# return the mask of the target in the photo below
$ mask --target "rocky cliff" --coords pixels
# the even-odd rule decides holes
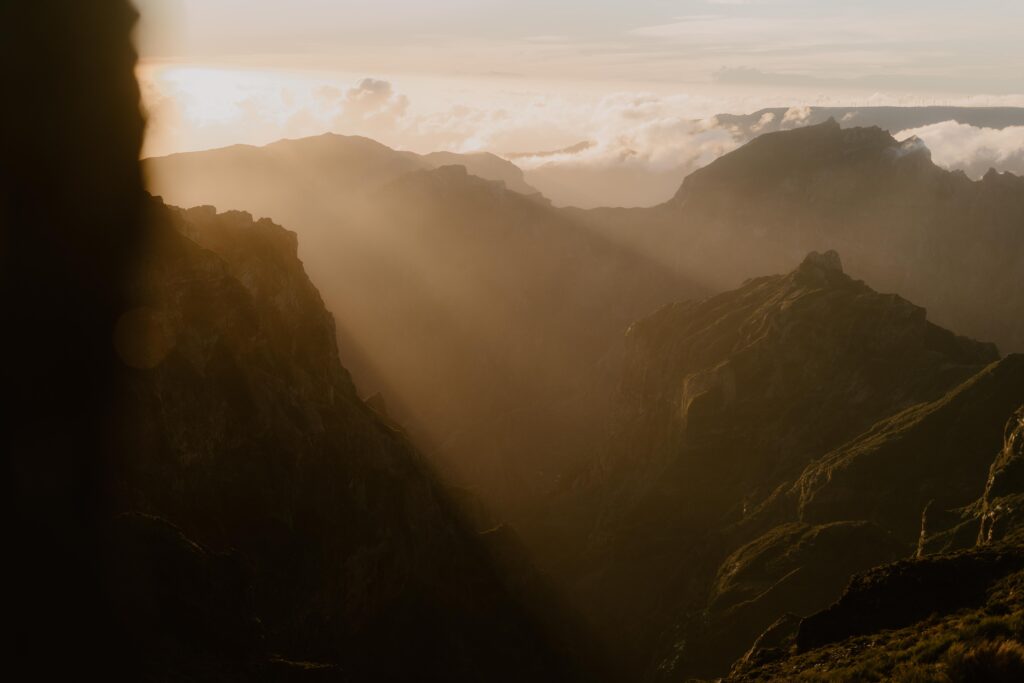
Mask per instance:
[[[117,351],[132,369],[130,412],[124,418],[126,453],[118,481],[121,515],[114,535],[124,547],[116,574],[136,577],[121,584],[148,659],[161,675],[216,678],[218,671],[247,671],[254,676],[314,673],[346,680],[406,680],[423,674],[446,680],[561,680],[574,675],[497,568],[484,540],[464,523],[428,466],[406,439],[360,400],[337,355],[334,322],[298,260],[296,234],[239,212],[218,214],[211,207],[182,211],[154,203],[150,215],[159,229],[138,284],[144,305],[125,317],[117,332]]]
[[[621,332],[634,320],[677,298],[708,293],[656,262],[610,240],[552,208],[542,197],[527,196],[514,166],[486,155],[405,155],[365,139],[329,135],[256,148],[242,147],[150,160],[146,165],[170,200],[206,203],[272,217],[300,233],[299,252],[330,309],[337,314],[339,346],[362,396],[381,395],[392,418],[402,424],[445,475],[478,492],[500,515],[532,526],[539,500],[585,462],[599,440],[620,349]]]
[[[923,509],[935,498],[950,506],[970,503],[984,482],[1000,426],[1023,398],[1019,358],[999,359],[994,346],[962,338],[929,322],[924,310],[895,295],[881,294],[844,273],[837,253],[811,254],[791,274],[753,279],[739,289],[701,301],[671,305],[629,328],[627,366],[616,430],[607,454],[582,488],[601,509],[577,586],[581,603],[590,604],[595,619],[634,639],[634,657],[652,656],[649,643],[660,641],[649,676],[656,679],[688,674],[721,675],[773,621],[791,612],[806,616],[836,599],[852,574],[914,552]],[[878,470],[849,484],[851,510],[816,515],[800,490],[842,490],[841,453],[869,453],[879,434],[895,454],[874,457]],[[910,429],[877,425],[914,423],[935,412],[928,438],[944,446],[929,454],[914,450],[922,441],[898,437]],[[945,428],[965,433],[942,436]]]

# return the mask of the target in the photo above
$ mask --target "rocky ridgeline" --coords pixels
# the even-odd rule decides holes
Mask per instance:
[[[950,510],[973,503],[982,490],[1007,417],[1024,402],[1024,363],[1016,355],[1001,360],[994,346],[962,338],[929,322],[924,310],[895,295],[881,294],[844,273],[837,253],[812,253],[791,274],[753,279],[738,289],[703,301],[674,304],[635,324],[628,333],[628,365],[615,437],[590,485],[603,509],[592,535],[592,573],[580,585],[599,622],[635,624],[636,648],[625,656],[644,657],[644,642],[661,642],[649,673],[652,679],[723,675],[765,629],[788,614],[809,616],[838,598],[852,575],[916,552],[924,509]]]
[[[145,305],[125,317],[117,330],[121,359],[134,368],[124,438],[132,457],[122,465],[118,490],[122,513],[114,533],[121,559],[114,570],[121,599],[157,675],[206,679],[228,674],[267,677],[318,675],[330,680],[408,680],[426,672],[445,680],[559,680],[574,673],[547,641],[505,576],[492,566],[492,554],[454,508],[428,466],[406,438],[361,401],[337,356],[334,321],[298,260],[296,236],[269,221],[238,212],[217,214],[211,207],[180,211],[155,201],[150,212],[158,233],[137,285]]]

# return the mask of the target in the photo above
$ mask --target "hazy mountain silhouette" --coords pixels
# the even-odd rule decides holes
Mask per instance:
[[[1024,359],[934,325],[921,307],[847,276],[837,253],[804,250],[839,245],[852,273],[931,307],[937,320],[1020,349],[1022,179],[992,173],[979,182],[936,168],[918,143],[899,144],[879,129],[842,129],[834,122],[765,136],[688,178],[673,201],[651,210],[558,211],[532,192],[516,168],[492,156],[408,155],[365,140],[334,136],[160,159],[163,190],[187,202],[246,208],[289,221],[296,233],[238,210],[176,209],[144,196],[138,156],[143,130],[130,36],[136,17],[126,2],[43,0],[2,5],[0,46],[17,100],[3,109],[0,184],[4,382],[11,405],[3,413],[5,608],[13,654],[5,669],[64,679],[99,673],[107,680],[429,680],[468,681],[679,680],[698,674],[740,680],[1021,680],[1024,674]],[[475,491],[447,486],[401,426],[408,419],[413,436]],[[496,505],[526,526],[527,542],[488,512]],[[606,638],[595,648],[563,597]],[[533,561],[542,561],[569,596],[554,592]]]
[[[380,393],[389,413],[457,480],[478,489],[506,515],[521,511],[523,501],[557,485],[590,454],[608,403],[622,331],[635,319],[676,298],[706,293],[703,288],[612,242],[533,195],[512,192],[506,183],[479,178],[460,166],[416,170],[421,162],[366,140],[330,136],[255,148],[219,150],[148,162],[168,200],[198,202],[243,209],[281,221],[298,232],[300,255],[338,321],[340,351],[364,396]]]
[[[281,141],[261,147],[241,145],[206,151],[177,154],[144,160],[143,165],[152,187],[170,202],[182,206],[213,204],[227,208],[241,208],[263,216],[272,216],[282,220],[293,212],[281,216],[282,207],[304,201],[318,203],[327,195],[338,202],[378,188],[408,172],[455,164],[464,166],[477,176],[504,182],[510,190],[526,194],[538,192],[524,182],[522,171],[512,163],[487,153],[461,154],[441,152],[424,155],[397,151],[368,138],[328,134],[315,137]]]
[[[560,150],[510,153],[501,156],[524,166],[526,179],[559,206],[574,206],[582,208],[615,207],[650,207],[663,203],[674,194],[685,177],[707,163],[715,147],[707,145],[674,163],[659,149],[622,150],[619,154],[592,152],[597,143],[581,142]],[[895,135],[904,131],[947,122],[994,130],[1024,126],[1024,107],[936,107],[800,107],[763,109],[750,114],[723,113],[703,121],[682,119],[675,122],[679,128],[667,142],[686,150],[689,144],[697,145],[703,137],[717,137],[717,147],[723,150],[749,142],[760,135],[824,123],[833,118],[844,127],[878,127]],[[958,158],[954,163],[974,177],[981,177],[993,163],[1000,170],[1021,174],[1024,162],[1001,148],[972,158]],[[645,158],[653,151],[660,153],[661,161],[653,163]]]
[[[329,193],[314,179],[284,172],[236,192],[299,230],[304,259],[339,321],[339,344],[364,394],[381,392],[388,411],[446,469],[523,529],[529,545],[626,664],[626,671],[647,670],[651,676],[724,673],[770,623],[792,611],[805,616],[835,600],[852,573],[915,551],[924,508],[930,505],[934,544],[953,534],[950,509],[967,504],[991,457],[997,425],[1020,403],[1013,360],[985,369],[999,358],[995,346],[962,339],[928,322],[923,309],[849,279],[832,253],[811,257],[785,278],[761,278],[704,303],[677,304],[633,326],[623,347],[621,333],[630,322],[668,301],[735,286],[750,277],[788,268],[810,250],[839,246],[849,272],[928,305],[933,319],[1012,350],[1024,342],[1016,290],[1022,180],[994,173],[979,183],[936,167],[920,144],[897,142],[881,129],[843,128],[832,122],[764,136],[687,177],[673,200],[653,209],[561,210],[455,167],[369,175],[397,178],[353,193]],[[924,470],[911,444],[932,443],[947,465]],[[222,205],[240,196],[211,181],[201,199]],[[970,419],[971,428],[949,435],[933,426]]]
[[[926,148],[915,140],[899,143],[879,128],[841,128],[834,120],[820,125],[764,135],[689,176],[671,202],[649,210],[597,210],[577,215],[676,270],[718,289],[732,287],[759,273],[780,271],[809,251],[834,248],[842,253],[847,270],[883,291],[897,292],[928,309],[933,320],[969,335],[994,341],[1005,351],[1024,349],[1024,301],[1018,283],[1024,275],[1020,254],[1024,252],[1024,178],[992,172],[976,183],[960,172],[948,172],[934,165]]]

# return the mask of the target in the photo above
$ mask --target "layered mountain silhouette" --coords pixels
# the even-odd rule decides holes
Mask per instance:
[[[1017,681],[1024,677],[1024,360],[961,332],[1020,349],[1020,178],[993,173],[978,183],[937,169],[915,142],[900,144],[878,129],[841,129],[835,122],[763,137],[688,178],[672,203],[644,211],[558,211],[530,190],[516,169],[493,157],[400,154],[366,140],[331,137],[166,159],[165,186],[199,208],[177,209],[144,195],[137,159],[143,131],[129,37],[136,16],[123,1],[53,2],[4,6],[12,58],[22,102],[4,109],[2,192],[5,384],[13,404],[3,415],[6,612],[16,653],[7,664],[64,679],[97,673],[109,680],[563,681],[688,679]],[[493,515],[494,500],[528,530],[528,541]],[[279,213],[297,232],[231,208]],[[604,638],[595,648],[579,614]],[[543,562],[565,597],[534,568]],[[474,490],[447,485],[453,475]]]
[[[651,678],[722,674],[778,619],[777,636],[837,598],[853,574],[917,552],[951,552],[976,542],[979,499],[1005,420],[1021,403],[1022,370],[1016,356],[1001,360],[995,346],[955,336],[927,318],[1012,350],[1024,344],[1013,283],[1019,275],[1021,180],[993,173],[980,182],[937,168],[919,142],[897,142],[880,128],[843,128],[832,121],[764,136],[688,177],[672,202],[648,210],[558,210],[520,184],[523,177],[497,159],[407,155],[364,140],[334,136],[151,160],[147,166],[172,201],[235,206],[280,218],[300,230],[305,259],[339,321],[337,338],[363,392],[390,424],[405,424],[448,475],[469,486],[502,515],[514,517],[582,614],[611,641],[626,670],[647,670]],[[814,253],[787,276],[756,277],[734,291],[701,301],[671,305],[631,326],[624,343],[616,341],[630,322],[670,300],[721,289],[798,261],[810,250],[835,246],[843,253]],[[843,267],[883,291],[898,291],[931,312],[850,278]]]
[[[143,167],[154,187],[172,203],[183,206],[194,206],[207,204],[248,210],[258,215],[273,216],[281,220],[291,218],[299,204],[311,202],[318,206],[328,197],[338,204],[365,191],[377,189],[407,173],[450,165],[462,165],[478,176],[505,183],[510,190],[529,195],[538,192],[524,181],[522,171],[512,163],[488,153],[459,154],[440,152],[423,155],[395,150],[368,138],[328,134],[316,137],[281,141],[262,147],[243,145],[199,152],[184,153],[144,160]],[[282,216],[284,207],[291,209]]]
[[[881,290],[896,292],[925,307],[936,322],[974,337],[994,341],[1005,351],[1024,349],[1024,329],[1021,325],[1020,279],[1024,213],[1024,179],[994,172],[975,182],[962,173],[945,171],[932,163],[928,150],[918,140],[899,142],[879,128],[842,128],[832,119],[820,125],[764,135],[689,176],[671,202],[653,209],[587,211],[583,218],[714,289],[729,288],[762,273],[783,271],[811,250],[835,249],[842,253],[846,269]]]
[[[420,160],[365,140],[329,136],[256,148],[231,149],[151,161],[147,165],[167,199],[240,208],[284,222],[300,234],[298,250],[337,320],[340,350],[363,396],[378,395],[390,417],[404,426],[450,477],[483,493],[503,516],[518,515],[531,497],[559,485],[588,457],[600,435],[621,349],[621,332],[637,318],[676,298],[707,293],[704,289],[554,209],[542,198],[513,191],[506,182],[479,177],[463,164],[423,170]]]
[[[226,207],[230,202],[280,218],[299,231],[302,255],[338,320],[338,342],[361,392],[394,424],[403,424],[446,475],[475,491],[491,511],[469,504],[480,529],[500,517],[513,519],[531,550],[630,671],[645,670],[652,678],[723,674],[775,620],[793,612],[805,617],[836,599],[853,573],[917,552],[962,549],[973,534],[970,507],[976,501],[1007,416],[1022,403],[1019,362],[1001,359],[996,346],[957,336],[939,325],[1016,350],[1024,343],[1016,283],[1020,274],[1021,179],[993,173],[980,182],[937,168],[919,142],[899,143],[879,128],[842,128],[832,119],[820,125],[765,135],[688,177],[673,200],[654,209],[564,211],[459,165],[430,169],[388,165],[405,156],[370,146],[390,161],[348,181],[336,172],[338,192],[285,168],[266,148],[245,150],[275,172],[222,188],[214,177],[231,173],[217,153],[189,155],[204,184],[166,174],[160,191]],[[331,159],[336,138],[280,143]],[[743,284],[740,288],[703,301],[691,298]]]

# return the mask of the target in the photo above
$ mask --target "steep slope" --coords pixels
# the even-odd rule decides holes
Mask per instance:
[[[927,506],[933,526],[940,512],[969,505],[978,498],[992,464],[992,453],[998,452],[1007,419],[1024,398],[1024,356],[1016,355],[1002,359],[934,403],[921,404],[880,422],[862,435],[816,461],[802,473],[792,493],[799,498],[799,514],[802,520],[813,522],[853,519],[871,520],[886,527],[907,541],[916,540],[921,529],[921,515]],[[976,526],[970,538],[978,536]]]
[[[630,371],[624,387],[641,434],[662,434],[649,458],[657,465],[700,469],[702,476],[683,497],[694,502],[702,522],[720,520],[731,514],[736,517],[772,492],[777,483],[797,474],[810,460],[859,433],[879,419],[924,400],[938,398],[998,357],[995,348],[954,335],[928,321],[924,310],[895,295],[880,294],[845,274],[835,253],[812,254],[789,275],[754,279],[739,289],[703,301],[671,305],[630,328]],[[728,492],[708,489],[710,482],[721,482]]]
[[[959,337],[927,321],[924,311],[897,296],[880,294],[843,273],[837,254],[812,254],[789,275],[754,279],[739,289],[703,301],[672,305],[631,327],[628,337],[629,354],[617,429],[608,455],[592,473],[587,496],[601,514],[592,534],[590,552],[579,560],[578,597],[596,619],[635,651],[629,656],[654,658],[652,677],[721,673],[749,646],[754,636],[788,610],[812,611],[829,604],[853,572],[914,550],[884,528],[852,517],[801,525],[793,512],[775,508],[780,494],[790,488],[808,464],[884,419],[919,403],[937,400],[998,358],[995,347]]]
[[[1018,461],[1023,430],[1019,411],[1007,423],[1004,447],[992,466],[992,473],[982,498],[980,534],[975,547],[957,552],[926,556],[882,566],[855,577],[837,603],[805,619],[780,620],[733,669],[728,680],[745,681],[766,680],[849,681],[900,680],[959,681],[1014,681],[1024,674],[1024,605],[1021,601],[1024,566],[1021,529],[1013,514],[1014,503],[1023,494],[1020,480],[1004,474]]]
[[[424,160],[401,154],[368,140],[328,136],[255,148],[238,148],[150,161],[165,180],[157,185],[174,198],[202,199],[223,208],[240,208],[281,221],[300,232],[299,252],[331,310],[338,314],[340,349],[362,395],[375,395],[393,419],[406,426],[419,446],[455,481],[476,490],[503,517],[521,517],[537,511],[531,502],[579,466],[599,438],[605,410],[622,330],[633,320],[674,299],[707,293],[631,250],[619,246],[550,207],[542,198],[513,192],[506,183],[472,175],[474,168],[515,180],[505,164],[485,155],[428,155],[429,163],[452,161],[465,164],[424,170]]]
[[[360,243],[344,236],[324,246],[336,265],[344,264],[345,279],[334,278],[332,291],[345,318],[342,345],[372,351],[373,357],[355,367],[356,378],[381,387],[394,411],[459,479],[476,488],[506,514],[529,507],[521,502],[532,494],[551,488],[586,457],[602,434],[601,429],[621,352],[619,338],[630,321],[674,297],[701,291],[628,250],[617,247],[543,204],[471,175],[457,166],[406,175],[371,197],[373,208],[360,230],[374,238]],[[351,296],[350,291],[377,292],[373,300]]]
[[[123,318],[115,340],[122,359],[133,368],[131,409],[123,420],[128,458],[122,465],[118,488],[123,516],[115,536],[123,545],[118,575],[133,577],[120,585],[142,647],[154,648],[147,659],[160,675],[214,678],[228,670],[256,672],[260,676],[310,673],[347,680],[406,680],[427,672],[441,680],[559,680],[573,673],[547,642],[504,576],[495,568],[485,543],[463,522],[422,459],[402,434],[387,425],[360,400],[337,355],[333,320],[298,260],[296,234],[242,213],[216,214],[212,208],[182,211],[155,204],[151,214],[160,231],[138,285],[146,305]],[[311,660],[326,663],[315,667],[287,663]],[[267,652],[281,653],[285,659],[271,661]]]
[[[675,198],[664,206],[645,211],[600,211],[581,214],[615,237],[714,288],[730,288],[752,276],[781,270],[810,250],[833,248],[842,253],[848,270],[883,291],[894,291],[927,308],[935,321],[972,336],[995,341],[1004,351],[1024,350],[1024,324],[1019,313],[1024,304],[1018,283],[1024,273],[1024,179],[992,172],[976,183],[962,173],[948,172],[934,165],[926,148],[916,140],[899,143],[879,128],[842,128],[833,120],[814,126],[764,135],[687,177]]]

